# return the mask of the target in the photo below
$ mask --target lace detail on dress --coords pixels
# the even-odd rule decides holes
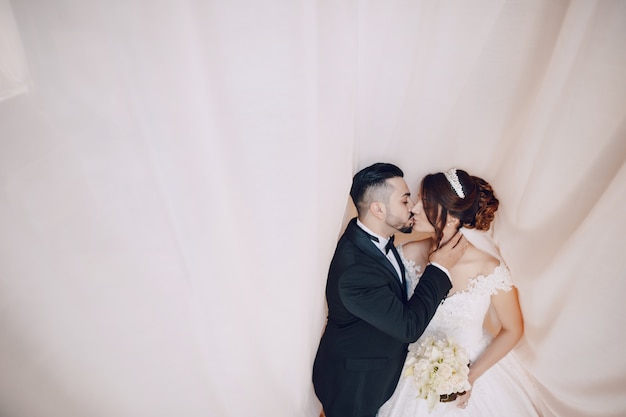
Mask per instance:
[[[470,291],[478,294],[487,295],[494,295],[499,289],[507,292],[511,290],[513,286],[509,270],[502,261],[494,270],[490,275],[480,275],[469,280],[468,287],[464,290],[458,292],[458,294],[465,293]],[[422,269],[421,265],[416,264],[414,260],[405,258],[401,244],[397,249],[405,268],[406,277],[408,281],[408,292],[409,296],[412,294],[422,274]]]
[[[472,292],[478,295],[494,295],[499,289],[507,292],[511,290],[513,286],[509,271],[505,264],[502,263],[497,266],[491,274],[487,275],[480,275],[469,280],[467,289],[458,292],[460,293]]]
[[[424,334],[438,337],[445,336],[451,336],[458,342],[464,345],[473,361],[489,342],[489,337],[483,330],[483,320],[490,304],[491,296],[500,291],[510,291],[513,287],[510,272],[505,263],[501,262],[492,272],[486,275],[480,275],[470,279],[466,289],[457,292],[448,296],[439,307]],[[406,259],[400,245],[398,251],[405,267],[410,298],[422,274],[422,268],[412,260]],[[413,349],[416,347],[411,345],[408,349]]]
[[[405,268],[405,277],[407,280],[407,287],[409,298],[414,291],[418,281],[421,276],[422,272],[421,265],[417,265],[414,260],[408,259],[405,258],[402,248],[402,245],[396,247]]]

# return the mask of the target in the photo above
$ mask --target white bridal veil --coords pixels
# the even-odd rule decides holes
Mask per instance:
[[[401,165],[413,192],[423,174],[458,167],[489,180],[501,201],[496,234],[519,291],[526,322],[523,363],[538,384],[545,417],[620,416],[626,414],[626,366],[624,325],[626,202],[626,2],[619,0],[477,0],[303,1],[279,0],[0,0],[0,415],[14,417],[319,416],[320,407],[312,391],[311,367],[325,318],[324,289],[327,267],[342,225],[351,178],[357,170],[378,160]]]

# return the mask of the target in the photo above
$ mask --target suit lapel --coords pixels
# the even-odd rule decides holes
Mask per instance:
[[[396,258],[398,260],[402,274],[402,284],[398,278],[397,272],[392,264],[376,245],[371,240],[367,233],[356,224],[356,218],[353,218],[348,225],[346,229],[347,236],[362,250],[386,268],[390,275],[387,277],[392,281],[400,288],[404,300],[406,300],[406,289],[402,289],[402,286],[405,281],[405,272],[404,267],[398,255]],[[394,247],[394,256],[397,252]]]
[[[407,299],[406,279],[405,272],[405,268],[398,251],[397,250],[395,246],[391,249],[396,260],[397,261],[401,271],[401,278],[402,286],[404,287],[404,291],[402,291],[404,300],[406,301]],[[395,267],[394,270],[395,272]]]

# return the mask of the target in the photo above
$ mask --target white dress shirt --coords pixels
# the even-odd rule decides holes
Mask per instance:
[[[372,243],[380,249],[383,254],[387,257],[392,264],[396,270],[398,278],[401,283],[402,277],[400,267],[395,257],[390,250],[387,254],[385,248],[389,239],[381,236],[373,232],[369,229],[357,218],[357,225],[369,234],[378,238],[378,242],[372,240]],[[448,269],[439,264],[434,262],[427,263],[434,266],[442,270],[447,276],[450,280],[450,274]]]
[[[386,252],[386,247],[389,237],[385,238],[373,232],[357,219],[357,225],[369,234],[378,238],[378,242],[372,240],[372,243],[379,248],[383,254],[384,254],[394,267],[397,273],[397,276],[400,282],[402,282],[402,275],[400,267],[398,261],[394,255],[392,251]]]

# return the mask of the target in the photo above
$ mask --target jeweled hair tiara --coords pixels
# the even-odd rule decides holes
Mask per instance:
[[[457,173],[457,169],[453,168],[445,172],[444,173],[444,174],[446,178],[457,195],[461,198],[465,198],[465,195],[461,184],[458,178]]]

